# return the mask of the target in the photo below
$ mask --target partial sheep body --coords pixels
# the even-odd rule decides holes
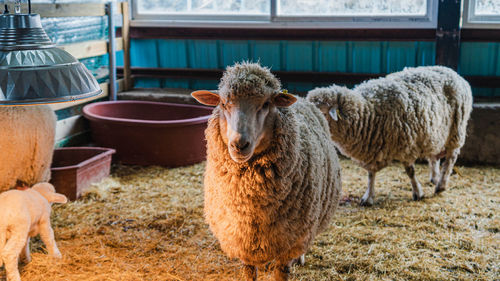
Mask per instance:
[[[36,183],[50,180],[50,167],[52,160],[55,134],[56,118],[54,112],[49,106],[43,105],[33,106],[0,107],[0,192],[13,188],[18,180],[25,182],[31,186]]]
[[[21,281],[18,269],[18,263],[20,255],[27,262],[31,261],[29,246],[29,242],[30,238],[40,234],[42,240],[45,244],[49,255],[53,257],[60,258],[61,254],[54,240],[54,234],[50,224],[51,203],[66,203],[67,199],[64,195],[55,193],[54,187],[48,183],[39,183],[26,190],[12,190],[4,192],[0,194],[0,203],[2,215],[0,217],[0,267],[4,262],[7,273],[7,281]]]
[[[369,187],[362,199],[362,204],[373,204],[375,173],[395,160],[403,163],[412,183],[414,200],[423,198],[422,189],[414,174],[414,162],[418,159],[428,158],[431,169],[431,181],[436,184],[436,193],[444,190],[450,173],[466,137],[466,128],[472,107],[472,95],[470,85],[452,69],[439,66],[425,67],[409,68],[382,78],[367,81],[350,90],[344,87],[334,85],[324,88],[318,88],[309,92],[308,99],[319,107],[324,113],[329,121],[332,138],[341,152],[357,162],[369,172]],[[439,169],[439,159],[446,155],[446,160],[440,174]]]
[[[224,106],[219,104],[214,110],[206,131],[207,147],[207,163],[204,182],[205,192],[205,217],[212,231],[219,241],[223,251],[231,258],[238,258],[244,263],[247,280],[256,280],[256,266],[275,260],[278,266],[275,272],[275,280],[286,280],[288,267],[291,261],[302,256],[310,246],[317,233],[325,229],[337,206],[341,190],[340,168],[334,146],[329,136],[328,125],[321,113],[314,105],[300,98],[290,107],[271,107],[272,123],[265,123],[271,127],[269,140],[264,149],[260,151],[258,146],[252,158],[244,162],[236,162],[228,150],[228,138],[225,133],[231,125],[226,119]],[[230,103],[235,99],[256,100],[269,98],[278,93],[280,85],[278,80],[266,69],[254,64],[244,63],[228,68],[219,87],[219,94],[221,101]],[[248,85],[241,85],[252,79]],[[269,90],[266,85],[271,85]]]

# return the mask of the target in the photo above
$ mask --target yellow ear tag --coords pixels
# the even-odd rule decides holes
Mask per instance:
[[[336,112],[339,120],[340,119],[341,121],[342,117],[340,113],[340,110],[338,109],[336,109]]]
[[[287,89],[283,89],[281,92],[281,93],[286,94],[288,94],[288,90]]]

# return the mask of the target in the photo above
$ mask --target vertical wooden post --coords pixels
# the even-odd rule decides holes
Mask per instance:
[[[460,53],[460,22],[461,0],[439,0],[438,11],[438,17],[436,33],[436,64],[446,66],[456,70],[458,68]]]
[[[127,1],[122,3],[122,14],[123,18],[122,31],[123,46],[124,66],[123,70],[124,78],[124,91],[129,91],[132,87],[131,73],[130,58],[130,37],[129,32],[130,28],[129,9],[129,5]]]

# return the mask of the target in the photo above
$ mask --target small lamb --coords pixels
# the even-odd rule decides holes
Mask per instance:
[[[275,261],[274,279],[278,281],[288,280],[289,267],[294,259],[303,264],[305,254],[317,234],[327,227],[338,204],[341,187],[340,168],[334,145],[330,138],[327,121],[313,104],[282,91],[280,82],[268,69],[257,64],[244,62],[227,68],[219,85],[219,92],[197,91],[191,94],[204,105],[216,106],[205,133],[207,141],[207,164],[204,183],[205,193],[205,217],[212,231],[219,241],[222,249],[229,257],[239,258],[244,264],[245,280],[257,280],[257,266]]]
[[[307,99],[318,106],[328,119],[332,138],[341,152],[354,160],[369,172],[368,188],[361,200],[361,205],[372,205],[374,198],[374,188],[375,174],[393,161],[402,162],[413,186],[413,200],[420,200],[424,195],[420,184],[415,176],[414,163],[419,157],[428,159],[431,169],[430,181],[436,185],[435,194],[444,191],[453,167],[466,136],[466,128],[472,108],[472,93],[469,84],[453,70],[440,66],[429,66],[427,67],[407,68],[400,72],[394,73],[382,78],[367,81],[351,89],[335,85],[324,88],[316,88],[308,93]],[[440,173],[439,169],[439,160],[447,156]]]
[[[56,193],[54,186],[49,183],[39,183],[25,190],[12,190],[4,192],[0,194],[0,211],[2,215],[0,217],[0,267],[4,262],[7,275],[7,281],[20,281],[20,274],[18,268],[18,262],[21,255],[26,263],[31,261],[29,246],[30,237],[40,234],[42,240],[45,244],[49,255],[56,258],[61,258],[61,254],[56,244],[53,231],[50,223],[51,207],[51,203],[66,203],[67,199],[64,195]]]

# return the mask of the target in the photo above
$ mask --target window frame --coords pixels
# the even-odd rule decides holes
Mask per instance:
[[[414,15],[394,16],[277,16],[277,0],[270,0],[270,13],[267,15],[198,15],[188,14],[184,15],[143,13],[138,13],[138,0],[131,0],[132,4],[132,17],[131,26],[172,27],[220,27],[243,28],[317,28],[321,29],[336,28],[362,28],[369,29],[394,28],[396,22],[398,28],[406,29],[423,28],[436,28],[437,24],[437,14],[438,0],[427,0],[426,14],[421,16]]]
[[[464,4],[463,10],[462,21],[463,19],[462,28],[474,28],[495,29],[500,29],[500,15],[486,16],[481,16],[475,15],[475,6],[477,0],[463,0],[463,6]]]

